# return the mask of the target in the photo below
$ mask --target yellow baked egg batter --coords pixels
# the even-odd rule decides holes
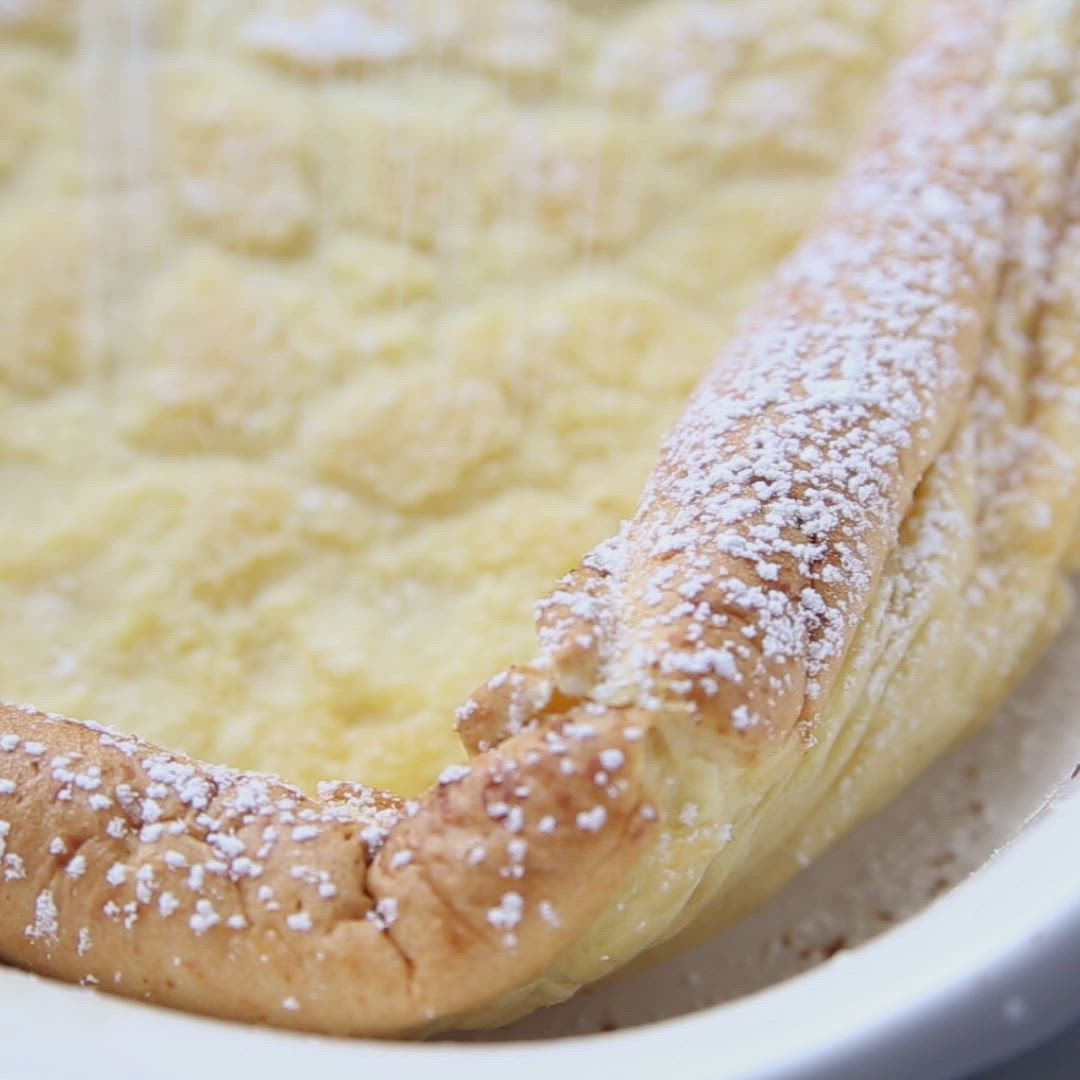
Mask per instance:
[[[452,730],[453,708],[486,676],[533,653],[532,602],[632,511],[663,434],[756,288],[813,217],[911,27],[914,5],[871,0],[278,0],[74,4],[63,0],[25,0],[0,6],[0,676],[0,697],[114,725],[207,759],[277,772],[306,786],[332,775],[415,793],[462,753]]]

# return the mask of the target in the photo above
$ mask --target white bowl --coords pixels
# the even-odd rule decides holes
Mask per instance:
[[[494,1080],[589,1076],[711,1078],[952,1077],[1042,1039],[1080,1011],[1080,783],[1070,779],[1080,753],[1080,617],[985,732],[937,764],[895,803],[803,874],[762,910],[696,951],[646,972],[587,991],[573,1001],[487,1036],[417,1045],[319,1039],[216,1022],[116,999],[5,969],[0,970],[0,1007],[5,1035],[0,1071],[9,1080],[112,1077],[260,1076],[264,1080],[321,1075],[365,1075],[386,1068],[396,1080],[437,1074],[444,1080]]]

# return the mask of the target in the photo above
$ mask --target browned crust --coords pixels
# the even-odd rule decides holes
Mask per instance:
[[[539,974],[611,902],[620,882],[658,830],[640,783],[641,743],[624,717],[592,725],[595,734],[563,739],[533,731],[474,761],[467,775],[435,787],[386,833],[375,823],[371,806],[311,799],[280,781],[204,766],[136,740],[30,710],[2,707],[1,808],[5,872],[0,875],[0,940],[4,959],[46,974],[212,1015],[339,1034],[402,1032],[480,1005]],[[613,749],[625,762],[606,785],[594,780]],[[577,818],[603,807],[603,828],[580,828]]]

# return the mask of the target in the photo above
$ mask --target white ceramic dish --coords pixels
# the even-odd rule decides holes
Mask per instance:
[[[811,868],[757,914],[693,953],[606,986],[486,1038],[408,1045],[316,1039],[226,1024],[127,1002],[0,969],[1,1074],[8,1080],[229,1076],[281,1077],[389,1073],[397,1080],[438,1074],[443,1079],[494,1080],[589,1076],[708,1078],[940,1078],[957,1076],[1040,1040],[1080,1012],[1080,860],[1074,856],[1080,828],[1080,782],[1069,779],[1080,757],[1080,622],[1080,617],[988,729],[929,771],[902,798]]]

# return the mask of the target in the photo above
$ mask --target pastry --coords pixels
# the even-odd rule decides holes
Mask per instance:
[[[203,764],[101,726],[11,705],[0,714],[1,956],[43,973],[214,1015],[331,1033],[389,1035],[498,1023],[571,993],[643,952],[690,940],[751,906],[985,717],[1059,626],[1068,596],[1064,575],[1080,497],[1080,174],[1076,173],[1080,6],[1056,0],[950,0],[935,9],[932,32],[894,75],[879,117],[817,225],[764,291],[673,427],[632,520],[585,558],[538,607],[539,655],[486,681],[458,711],[468,763],[452,765],[415,801],[349,783],[326,783],[315,798],[270,777]],[[282,28],[271,21],[254,39],[272,50]]]

